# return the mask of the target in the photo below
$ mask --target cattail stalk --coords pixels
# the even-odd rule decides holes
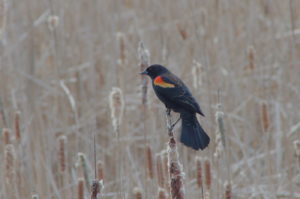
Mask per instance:
[[[142,189],[138,187],[135,187],[133,190],[134,199],[142,199]]]
[[[170,185],[171,198],[174,199],[184,199],[184,194],[183,177],[184,175],[182,171],[182,167],[179,161],[179,157],[177,149],[176,143],[173,132],[173,127],[172,127],[170,110],[167,110],[167,123],[169,138],[169,143],[168,154],[169,162],[170,182],[171,180]]]
[[[153,167],[152,152],[150,146],[146,146],[145,152],[146,162],[146,172],[147,176],[149,179],[153,179],[154,174],[153,173]]]
[[[15,114],[15,118],[14,122],[15,126],[15,137],[17,141],[18,142],[19,142],[21,138],[20,125],[20,113],[18,110]]]
[[[79,178],[78,180],[77,191],[77,198],[80,199],[84,199],[84,179],[83,178]]]
[[[248,67],[250,70],[254,70],[255,68],[255,51],[253,47],[254,46],[250,46],[248,49],[248,53],[247,51],[248,57],[248,65],[249,63]]]
[[[262,126],[263,132],[267,132],[269,128],[269,120],[268,107],[266,103],[264,101],[261,105],[261,116]]]
[[[208,192],[211,188],[211,182],[212,184],[211,175],[211,164],[209,160],[207,159],[206,158],[204,162],[205,176],[205,183],[206,187],[208,190]]]

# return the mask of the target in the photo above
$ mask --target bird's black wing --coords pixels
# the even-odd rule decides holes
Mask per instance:
[[[171,73],[169,73],[161,76],[162,80],[165,82],[175,85],[175,87],[174,88],[170,88],[169,87],[168,92],[161,92],[160,93],[158,89],[159,94],[165,98],[166,99],[177,105],[193,112],[196,112],[204,116],[203,112],[201,110],[199,105],[196,101],[187,87],[178,77]]]

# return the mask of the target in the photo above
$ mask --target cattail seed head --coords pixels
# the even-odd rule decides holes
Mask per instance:
[[[80,199],[84,199],[84,179],[83,178],[79,178],[78,180],[77,191],[77,198]]]
[[[269,123],[270,125],[269,118],[268,107],[266,103],[264,101],[261,105],[261,119],[263,132],[267,132],[269,128]]]
[[[203,67],[200,63],[195,60],[193,60],[192,74],[193,80],[193,86],[196,90],[200,85],[201,87],[203,80]]]
[[[200,157],[196,157],[196,179],[198,187],[201,188],[203,187],[202,170],[202,159]]]
[[[231,185],[229,182],[225,182],[224,186],[225,188],[224,199],[231,199],[232,198],[232,194]]]
[[[86,184],[87,189],[91,188],[90,187],[90,183],[91,185],[90,180],[91,179],[90,176],[91,176],[90,173],[90,168],[89,168],[86,156],[84,153],[79,152],[78,155],[78,166],[80,166],[82,168],[83,172],[84,179]]]
[[[167,199],[168,198],[168,194],[166,190],[161,188],[159,188],[158,191],[158,199]]]
[[[39,196],[37,194],[33,194],[32,197],[32,199],[39,199]]]
[[[249,52],[247,52],[248,56],[248,67],[250,70],[254,70],[255,68],[255,50],[253,46],[250,46],[247,51]]]
[[[135,187],[133,190],[134,199],[142,199],[142,189],[138,187]]]
[[[153,173],[153,167],[152,152],[150,146],[146,146],[145,151],[146,167],[146,172],[147,176],[149,179],[153,179],[154,174]]]
[[[123,33],[119,32],[117,34],[117,38],[119,45],[119,54],[120,52],[118,63],[119,61],[119,65],[122,66],[124,65],[126,61],[125,46],[125,35]]]
[[[7,9],[7,1],[5,0],[0,0],[0,40],[2,39],[5,29],[6,25]]]
[[[99,181],[103,180],[104,176],[103,168],[103,164],[102,161],[99,160],[97,163],[97,178]]]
[[[156,157],[156,162],[157,176],[158,186],[162,188],[163,188],[165,183],[164,184],[165,178],[164,180],[165,175],[164,175],[162,158],[160,154],[157,154]]]
[[[7,145],[11,143],[10,137],[10,133],[9,129],[4,128],[2,130],[3,138],[3,142],[6,146]]]
[[[91,193],[91,199],[96,199],[100,198],[101,193],[103,188],[103,182],[102,180],[98,181],[99,180],[95,180],[92,182]]]
[[[49,15],[47,21],[49,30],[53,31],[59,24],[59,17],[54,15],[51,15],[50,17]]]
[[[209,160],[207,159],[206,158],[204,163],[205,175],[205,183],[208,190],[210,190],[212,181],[211,178],[211,164]]]
[[[15,179],[15,175],[16,157],[15,149],[13,145],[12,144],[9,144],[5,145],[5,164],[5,173],[6,181],[9,185],[10,184],[14,183]]]
[[[216,121],[218,125],[218,132],[219,132],[221,136],[221,139],[224,149],[226,145],[225,146],[226,142],[225,144],[225,134],[224,119],[224,113],[221,111],[217,111],[216,114]],[[218,105],[218,109],[220,109],[221,105]]]
[[[298,165],[300,168],[300,140],[295,140],[293,144],[294,144],[295,153],[298,160]]]
[[[66,149],[67,137],[63,135],[62,135],[58,138],[59,146],[58,158],[59,160],[59,166],[60,172],[62,172],[63,173],[66,169]]]
[[[20,113],[18,110],[15,114],[15,122],[14,120],[15,128],[15,137],[17,141],[20,141],[21,137],[20,126]]]
[[[121,123],[123,115],[124,107],[124,103],[122,91],[120,88],[114,87],[113,87],[109,97],[109,101],[111,113],[111,115],[113,127],[115,131],[118,131],[119,126]]]

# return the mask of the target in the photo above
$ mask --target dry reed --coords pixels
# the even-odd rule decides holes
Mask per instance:
[[[247,56],[248,54],[248,70],[249,68],[252,72],[255,68],[255,51],[253,46],[250,46],[248,49]]]
[[[298,166],[300,169],[300,140],[295,140],[294,142],[294,146],[296,157],[298,160]]]
[[[200,157],[196,157],[196,179],[198,188],[201,188],[202,190],[203,186],[203,181],[202,176],[203,178],[202,169],[202,159]]]
[[[168,194],[166,190],[162,188],[159,188],[158,191],[158,199],[167,199],[168,198]]]
[[[91,178],[90,177],[91,175],[90,174],[91,172],[89,167],[88,164],[86,156],[84,153],[78,153],[78,164],[77,166],[81,168],[83,172],[84,179],[87,189],[91,188],[90,187],[91,182],[90,181]]]
[[[14,146],[12,144],[9,144],[5,145],[4,153],[5,165],[5,173],[6,183],[11,185],[15,182],[16,168],[16,155]]]
[[[123,115],[124,107],[124,101],[122,91],[120,88],[114,87],[113,87],[111,92],[109,96],[109,101],[111,113],[111,117],[114,130],[117,132],[119,131],[119,127],[121,123]]]
[[[103,165],[102,161],[99,160],[97,163],[97,179],[100,181],[104,179]]]
[[[156,162],[157,178],[158,186],[161,188],[163,188],[165,184],[164,180],[165,182],[164,175],[163,166],[161,154],[157,154],[156,157]]]

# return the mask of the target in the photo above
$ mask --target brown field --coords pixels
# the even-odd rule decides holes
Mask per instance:
[[[186,1],[172,0],[153,1],[149,0],[92,0],[0,0],[0,181],[0,198],[18,199],[25,198],[57,199],[70,198],[91,198],[90,187],[95,176],[98,180],[103,178],[102,199],[133,198],[170,198],[167,149],[169,139],[166,124],[165,107],[156,99],[148,78],[148,91],[143,105],[142,79],[139,74],[143,65],[138,50],[141,41],[150,55],[150,64],[159,63],[164,65],[184,80],[200,104],[206,116],[198,119],[211,138],[210,146],[203,151],[194,151],[177,142],[179,158],[182,167],[183,187],[186,199],[203,198],[224,198],[295,199],[300,198],[300,142],[300,101],[300,0],[190,0]],[[115,95],[113,101],[109,100],[113,87],[120,87],[121,96]],[[173,132],[178,136],[180,125]],[[178,116],[173,113],[173,119]]]

